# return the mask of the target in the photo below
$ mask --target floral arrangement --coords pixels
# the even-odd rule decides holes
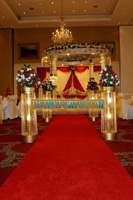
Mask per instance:
[[[98,86],[97,82],[95,81],[93,77],[92,76],[89,80],[87,87],[87,90],[98,90],[99,89]]]
[[[37,75],[34,69],[30,68],[30,65],[28,65],[24,64],[24,67],[20,70],[19,70],[17,75],[16,78],[17,84],[21,86],[22,88],[27,87],[35,87],[37,88],[40,84],[41,83],[38,76]]]
[[[105,43],[93,42],[91,43],[79,43],[67,44],[63,45],[59,44],[55,45],[44,50],[44,53],[52,50],[56,50],[67,49],[82,48],[91,48],[104,49],[108,49],[106,44]]]
[[[46,81],[43,82],[42,87],[43,91],[52,91],[54,89],[54,85],[52,85],[52,81],[49,81],[47,78]]]
[[[99,73],[99,84],[101,87],[106,86],[104,87],[111,86],[119,86],[119,82],[117,78],[117,74],[113,72],[115,71],[112,70],[112,66],[106,65],[105,64],[105,68]]]

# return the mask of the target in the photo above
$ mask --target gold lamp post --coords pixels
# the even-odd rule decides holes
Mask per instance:
[[[31,101],[36,98],[35,95],[35,88],[29,87],[25,87],[24,89],[24,93],[21,94],[21,129],[22,141],[26,143],[30,143],[34,142],[37,138],[38,131],[37,126],[37,120],[36,111],[35,109],[31,109]]]
[[[52,118],[52,110],[50,109],[46,109],[44,110],[43,111],[43,116],[42,116],[45,120],[46,123],[49,123],[51,118]],[[51,91],[45,91],[43,97],[44,101],[47,101],[51,99]]]
[[[111,87],[107,86],[109,87],[103,87],[103,90],[101,94],[101,97],[104,101],[104,107],[101,111],[101,130],[103,138],[105,138],[107,140],[115,140],[117,137],[117,128],[116,111],[116,92],[114,91],[115,87]]]

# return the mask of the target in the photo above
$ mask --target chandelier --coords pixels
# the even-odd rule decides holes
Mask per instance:
[[[61,44],[63,45],[67,43],[71,43],[73,39],[71,31],[68,31],[70,30],[64,28],[64,24],[63,9],[63,0],[61,0],[61,7],[62,13],[60,26],[60,30],[57,29],[55,33],[54,31],[52,34],[52,41],[56,44]]]

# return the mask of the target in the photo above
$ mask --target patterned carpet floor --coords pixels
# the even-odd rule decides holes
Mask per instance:
[[[11,120],[5,120],[3,124],[1,125],[0,126],[0,187],[21,161],[28,152],[32,146],[34,144],[25,144],[21,142],[21,120],[19,119],[15,119]],[[117,137],[119,138],[115,141],[106,141],[107,144],[124,167],[133,178],[133,120],[125,120],[119,119],[118,122],[118,132]],[[39,117],[38,115],[38,138],[48,126],[48,123],[43,122],[43,120],[40,115]],[[93,125],[99,133],[100,134],[101,134],[100,129],[101,125],[100,123],[100,119],[96,122],[92,122]]]

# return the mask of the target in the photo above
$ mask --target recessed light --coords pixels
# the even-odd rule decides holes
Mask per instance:
[[[73,14],[75,12],[73,9]]]
[[[94,5],[93,8],[98,8],[98,5]]]
[[[52,11],[55,13],[57,11]]]
[[[105,2],[108,3],[108,0]]]
[[[86,12],[86,10],[83,11]]]
[[[19,6],[22,4],[18,3]]]
[[[36,24],[36,28],[38,25],[39,24]]]
[[[88,3],[88,1],[85,1],[85,3]]]
[[[54,3],[52,0],[51,4],[53,5]]]
[[[107,10],[103,9],[103,13],[104,12]]]
[[[128,13],[125,12],[124,14],[126,15]]]
[[[44,11],[41,12],[44,13]]]
[[[73,5],[75,3],[73,0]]]
[[[6,17],[3,16],[2,18],[4,19]]]
[[[40,5],[43,3],[39,2],[39,6]]]
[[[24,11],[23,14],[26,14]]]

